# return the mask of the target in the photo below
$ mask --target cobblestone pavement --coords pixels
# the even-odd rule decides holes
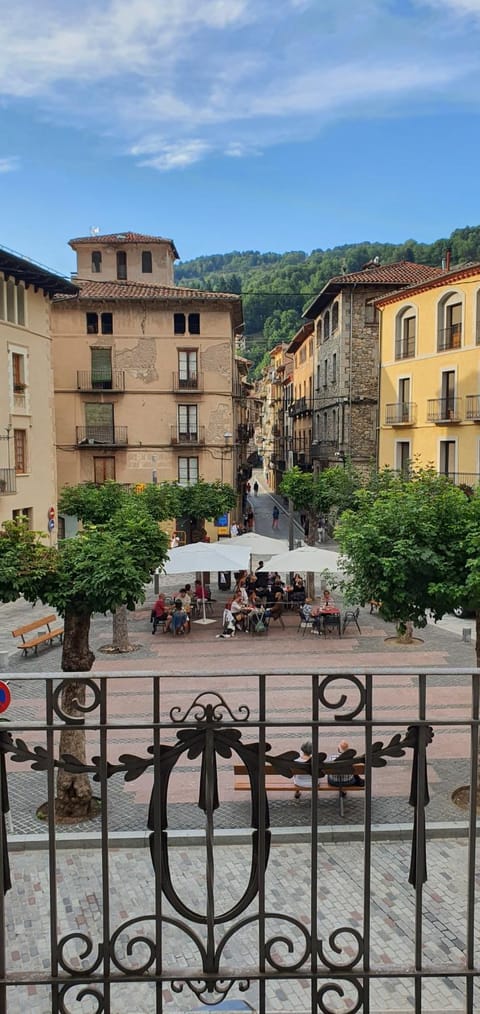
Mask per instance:
[[[86,968],[93,962],[105,931],[110,936],[129,919],[135,924],[121,933],[112,953],[131,970],[148,958],[147,945],[138,943],[127,956],[127,941],[142,933],[152,938],[154,878],[148,848],[109,851],[109,931],[103,928],[101,859],[98,851],[78,850],[57,853],[58,935],[77,934],[62,952],[75,969]],[[465,1011],[465,983],[454,975],[465,968],[467,847],[461,840],[435,840],[428,845],[429,878],[423,892],[423,969],[443,968],[443,978],[424,979],[422,1011],[445,1013]],[[371,894],[371,966],[386,978],[371,982],[371,1010],[377,1012],[411,1012],[414,1008],[412,978],[399,979],[397,973],[414,968],[415,891],[407,884],[411,850],[405,843],[373,843]],[[322,844],[318,850],[318,933],[325,953],[318,965],[327,976],[327,962],[354,963],[358,946],[353,932],[363,935],[363,854],[355,842],[335,845]],[[296,920],[309,931],[311,923],[311,853],[308,844],[272,846],[266,877],[266,939],[277,938],[272,946],[272,959],[287,971],[304,955],[305,939],[300,929],[287,919]],[[45,920],[48,909],[48,861],[45,852],[12,855],[13,888],[6,900],[8,944],[7,975],[50,970],[50,946]],[[247,846],[223,845],[215,848],[215,888],[217,912],[229,910],[246,884],[251,854]],[[176,889],[189,906],[205,911],[205,851],[201,848],[187,845],[171,850],[171,874]],[[253,921],[233,934],[223,954],[220,972],[223,978],[249,973],[258,967],[257,907],[255,902],[235,922],[251,916]],[[306,1014],[311,1011],[309,982],[277,975],[266,962],[273,975],[266,988],[268,1014]],[[171,979],[188,969],[192,977],[200,975],[198,952],[191,938],[176,928],[165,926],[163,941],[163,963]],[[145,982],[112,987],[112,1014],[154,1014],[154,989]],[[47,988],[30,985],[9,991],[7,1014],[51,1014],[51,1004]],[[178,1014],[202,1007],[188,989],[176,995],[167,981],[163,990],[164,1014]],[[328,992],[328,1011],[347,1013],[359,994],[343,979],[344,997]],[[77,1006],[74,989],[68,996],[69,1009],[90,1014],[98,1008],[88,996]],[[256,1010],[257,986],[253,981],[244,995],[235,985],[230,995],[245,998]],[[81,962],[82,934],[92,938],[93,952]],[[336,940],[342,951],[336,954],[328,937],[341,927],[348,927]],[[216,944],[234,924],[227,922],[216,926]],[[163,915],[169,917],[174,911],[164,901]],[[292,939],[290,954],[282,936]],[[202,926],[194,930],[204,940]],[[479,995],[472,1010],[479,1010]],[[302,968],[309,971],[308,958]]]

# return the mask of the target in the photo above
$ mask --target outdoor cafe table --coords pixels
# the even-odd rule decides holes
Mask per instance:
[[[327,628],[330,624],[324,622],[324,618],[330,618],[331,622],[331,626],[337,626],[339,637],[341,637],[341,610],[337,607],[332,606],[330,607],[325,607],[317,611],[313,617],[314,625],[317,618],[322,618],[322,629],[325,636]]]

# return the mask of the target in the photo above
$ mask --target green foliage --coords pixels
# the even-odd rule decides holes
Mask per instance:
[[[194,518],[203,518],[211,520],[236,506],[236,494],[231,486],[220,482],[208,483],[201,481],[190,486],[177,486],[179,498],[179,508],[176,516]]]
[[[430,469],[415,471],[409,479],[384,473],[378,489],[365,488],[357,493],[357,510],[347,510],[341,517],[336,533],[342,552],[346,554],[347,597],[350,602],[364,604],[372,599],[381,603],[380,610],[382,616],[402,629],[407,621],[418,627],[425,626],[429,609],[436,619],[460,601],[466,573],[465,533],[469,526],[470,501],[461,490]]]
[[[425,245],[410,238],[399,244],[364,242],[344,245],[325,250],[317,249],[307,255],[302,250],[283,254],[269,253],[262,254],[257,251],[233,252],[222,255],[203,256],[176,266],[176,283],[196,288],[239,293],[243,295],[244,315],[249,342],[247,353],[256,367],[266,351],[279,342],[291,338],[301,322],[301,314],[305,307],[332,277],[346,272],[357,271],[367,262],[378,256],[383,264],[404,260],[440,266],[447,249],[451,248],[453,264],[480,259],[480,225],[455,230],[450,236]],[[291,323],[292,331],[284,325],[288,318]],[[292,316],[283,317],[284,312]]]
[[[77,517],[82,523],[87,522],[95,525],[105,523],[127,500],[130,494],[123,486],[114,481],[110,480],[101,485],[87,482],[73,487],[67,486],[62,489],[59,499],[58,508],[60,512]]]
[[[322,514],[326,516],[334,509],[336,514],[354,506],[355,502],[355,494],[361,484],[361,476],[347,461],[345,466],[333,466],[322,471],[315,475],[310,472],[304,472],[296,466],[286,472],[280,486],[281,494],[292,499],[295,509],[307,512],[318,517]]]

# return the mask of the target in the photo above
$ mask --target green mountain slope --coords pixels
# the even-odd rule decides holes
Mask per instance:
[[[302,251],[294,251],[283,254],[250,251],[204,256],[178,264],[175,271],[176,282],[189,287],[242,294],[244,302],[245,330],[247,341],[246,355],[253,360],[257,374],[267,358],[266,352],[278,342],[290,340],[302,322],[301,313],[305,306],[323,287],[330,277],[346,272],[359,270],[366,262],[378,256],[382,264],[405,260],[440,266],[447,249],[451,250],[452,264],[480,260],[480,225],[455,230],[450,237],[439,239],[430,244],[420,243],[412,239],[400,244],[365,242],[315,250],[308,255]]]

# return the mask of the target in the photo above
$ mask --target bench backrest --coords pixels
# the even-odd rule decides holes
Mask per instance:
[[[365,765],[362,763],[357,763],[352,765],[352,770],[354,773],[360,775],[365,773]],[[266,763],[264,770],[265,776],[272,775],[277,775],[280,773],[270,764]],[[243,775],[247,774],[247,769],[245,765],[237,764],[234,767],[234,775]]]
[[[33,621],[29,624],[18,628],[12,631],[12,636],[17,637],[30,632],[46,624],[47,625],[56,621],[57,619],[56,614],[52,614]]]

